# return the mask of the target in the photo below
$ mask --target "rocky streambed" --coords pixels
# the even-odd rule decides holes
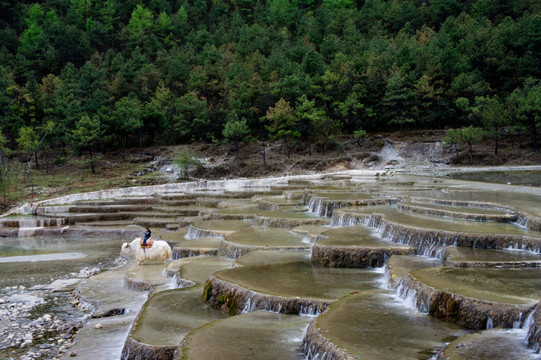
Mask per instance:
[[[83,305],[78,298],[77,293],[73,289],[74,285],[82,279],[99,272],[99,268],[85,268],[79,274],[79,278],[61,281],[55,281],[51,284],[36,286],[28,288],[22,285],[6,287],[0,291],[0,357],[6,359],[58,359],[68,352],[72,356],[76,356],[76,352],[69,351],[79,331],[90,316],[90,306]]]

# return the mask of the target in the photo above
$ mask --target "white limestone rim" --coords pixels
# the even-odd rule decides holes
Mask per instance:
[[[513,166],[457,166],[423,167],[420,166],[412,168],[405,167],[401,168],[394,168],[391,170],[395,173],[415,175],[426,175],[430,176],[436,174],[445,174],[467,172],[486,172],[495,171],[493,172],[502,171],[541,171],[541,165],[517,165]]]
[[[277,177],[246,179],[202,180],[190,182],[120,188],[68,195],[36,202],[27,202],[1,215],[0,218],[16,214],[24,215],[33,214],[38,206],[45,205],[56,205],[71,204],[78,201],[91,200],[102,200],[125,196],[148,196],[157,193],[205,190],[240,190],[240,188],[269,186],[286,183],[291,180],[318,180],[327,176],[338,175],[365,176],[375,176],[382,173],[381,170],[356,169],[336,172],[285,176]],[[439,169],[390,169],[383,171],[389,175],[401,173],[405,174],[431,176],[444,172],[471,171],[526,170],[541,170],[541,166],[481,167],[463,167]],[[541,190],[530,187],[524,187],[528,192]]]
[[[365,170],[350,170],[340,172],[285,176],[277,177],[246,179],[202,180],[190,182],[161,184],[161,185],[138,186],[134,187],[108,189],[91,192],[73,194],[45,200],[24,203],[0,216],[0,218],[18,214],[23,215],[34,214],[37,207],[45,205],[59,205],[72,204],[79,201],[92,200],[103,200],[116,198],[126,196],[149,196],[156,193],[177,192],[186,192],[202,190],[226,190],[233,191],[242,189],[246,190],[251,187],[266,187],[281,184],[286,184],[292,180],[317,180],[330,175],[362,175],[366,176],[379,174],[379,171]]]

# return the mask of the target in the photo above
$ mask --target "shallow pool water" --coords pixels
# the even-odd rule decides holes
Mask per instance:
[[[0,287],[19,285],[30,287],[37,284],[47,284],[59,278],[73,277],[72,274],[77,275],[81,270],[89,267],[112,268],[119,265],[118,258],[122,243],[132,239],[120,237],[116,238],[69,236],[52,236],[45,237],[0,238]]]

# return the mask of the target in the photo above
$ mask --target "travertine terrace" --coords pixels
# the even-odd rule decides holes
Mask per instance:
[[[190,183],[85,194],[47,201],[22,209],[36,215],[2,219],[2,236],[75,235],[140,236],[143,226],[151,226],[155,235],[169,242],[174,254],[166,268],[157,264],[138,266],[126,272],[123,285],[149,295],[131,326],[122,351],[122,359],[154,358],[159,359],[202,359],[221,353],[224,359],[234,359],[235,350],[227,343],[238,343],[236,351],[243,354],[254,353],[253,358],[265,358],[267,344],[274,344],[285,357],[313,359],[379,359],[399,356],[403,359],[460,359],[484,353],[483,344],[500,341],[506,352],[520,344],[520,353],[535,358],[540,346],[541,250],[540,218],[541,192],[539,188],[460,181],[442,177],[350,172],[306,177]],[[468,344],[467,356],[450,348],[463,343]],[[227,328],[227,341],[210,341]],[[283,346],[285,335],[303,339]],[[264,342],[257,339],[263,327],[268,338]],[[483,341],[466,333],[476,329]],[[281,334],[280,325],[289,330]]]

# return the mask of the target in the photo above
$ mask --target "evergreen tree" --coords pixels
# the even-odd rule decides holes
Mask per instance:
[[[509,113],[504,104],[497,96],[492,97],[477,97],[475,102],[474,113],[478,115],[481,119],[482,123],[486,130],[487,134],[495,143],[494,154],[498,155],[498,145],[502,135],[505,126],[509,125]]]
[[[236,155],[235,160],[237,173],[239,170],[239,145],[241,141],[246,140],[250,133],[250,130],[248,126],[245,118],[239,120],[238,116],[233,112],[228,115],[228,116],[222,133],[226,141],[232,144]]]
[[[87,150],[89,154],[88,162],[91,168],[91,172],[95,174],[95,150],[97,145],[103,138],[105,131],[100,121],[97,117],[90,118],[88,115],[83,115],[79,121],[77,121],[75,129],[71,132],[72,148],[73,150],[78,152],[83,150]]]
[[[400,131],[404,131],[406,125],[415,123],[413,112],[414,100],[414,91],[407,85],[406,80],[399,70],[394,66],[391,76],[388,81],[382,101],[383,109],[384,113],[381,117],[388,119],[388,125],[399,125]]]
[[[286,102],[282,97],[275,105],[267,110],[266,117],[269,122],[268,129],[274,139],[284,140],[286,155],[288,159],[290,158],[289,147],[289,143],[294,139],[298,138],[301,135],[297,129],[297,121],[292,108],[288,102]]]

